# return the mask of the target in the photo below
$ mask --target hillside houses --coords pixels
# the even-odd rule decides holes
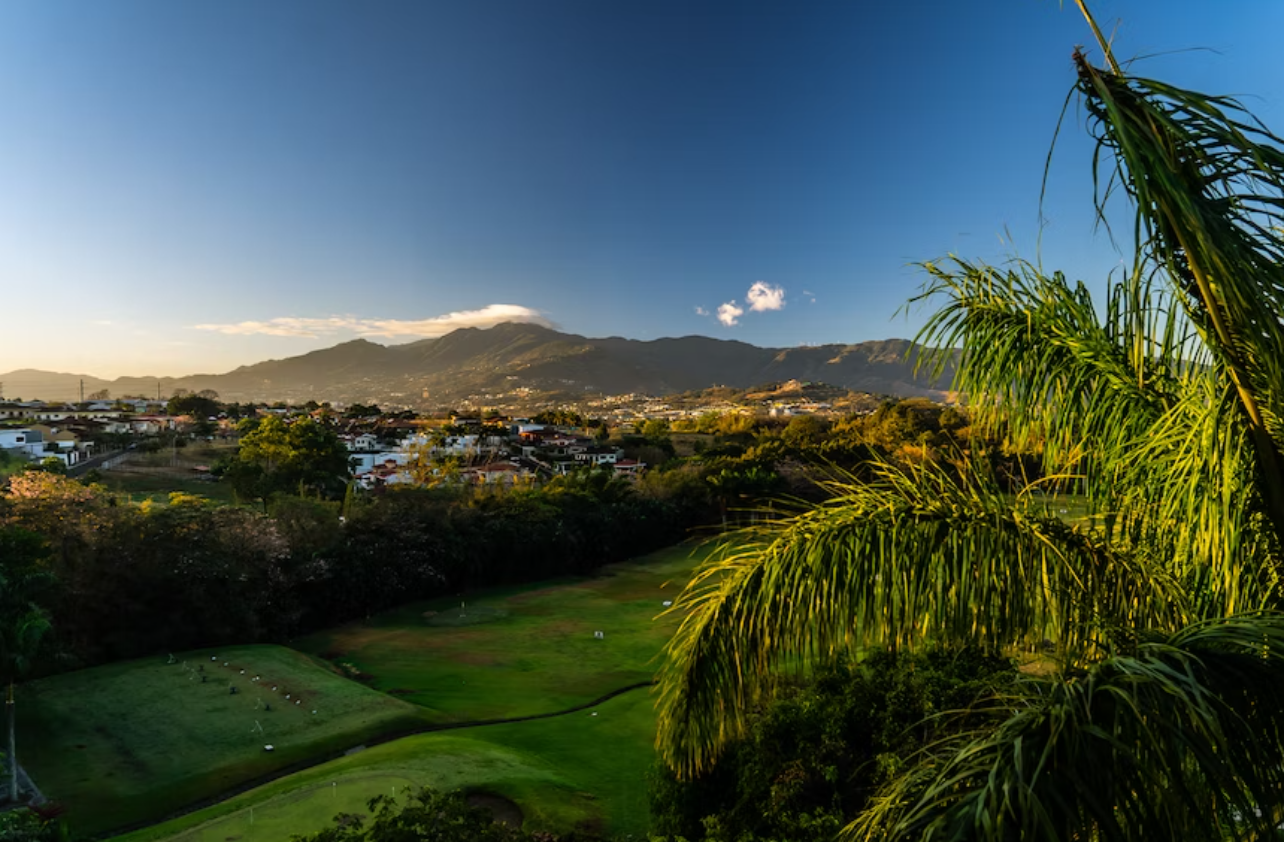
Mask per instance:
[[[130,413],[130,410],[109,402],[93,403],[75,406],[63,404],[48,404],[38,401],[0,403],[0,421],[13,420],[48,421],[89,420],[103,421],[118,419]]]
[[[615,470],[622,476],[635,476],[646,467],[643,463],[624,459],[622,449],[573,432],[555,427],[530,424],[513,425],[508,435],[502,435],[493,428],[474,423],[451,426],[455,433],[416,431],[390,446],[369,433],[351,432],[342,436],[353,460],[355,478],[362,487],[371,488],[413,482],[412,474],[439,476],[441,481],[483,485],[513,485],[522,482],[533,482],[590,468]],[[453,464],[448,472],[443,466],[447,461]]]
[[[94,401],[75,404],[51,403],[40,401],[0,401],[0,449],[9,455],[37,462],[53,456],[70,469],[102,451],[125,447],[125,442],[159,435],[178,428],[180,420],[163,414],[164,404],[141,400],[136,402]],[[140,413],[139,409],[163,411],[152,415]]]
[[[52,457],[58,459],[67,467],[72,467],[91,454],[92,444],[80,441],[76,434],[69,431],[55,429],[45,425],[35,425],[28,427],[0,428],[0,450],[36,462]]]

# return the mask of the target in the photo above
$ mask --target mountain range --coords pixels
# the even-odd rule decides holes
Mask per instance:
[[[82,380],[85,395],[106,389],[113,398],[127,395],[168,396],[176,389],[213,389],[226,401],[376,401],[410,405],[443,405],[468,397],[508,394],[520,389],[543,393],[664,395],[722,385],[742,388],[768,382],[788,380],[818,381],[859,391],[904,396],[944,397],[953,371],[945,372],[939,383],[913,372],[913,343],[900,339],[786,348],[764,348],[737,341],[695,336],[644,341],[618,337],[587,338],[527,323],[507,323],[486,329],[464,328],[439,337],[387,347],[361,338],[302,355],[243,366],[223,374],[199,374],[181,377],[122,377],[115,380],[29,369],[0,373],[4,396],[68,401],[79,397]]]

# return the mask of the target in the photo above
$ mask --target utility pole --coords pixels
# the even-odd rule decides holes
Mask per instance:
[[[79,399],[80,403],[84,403],[84,382],[82,377],[79,382]]]

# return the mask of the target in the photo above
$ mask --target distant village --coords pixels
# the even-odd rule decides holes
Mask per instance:
[[[175,440],[235,443],[240,419],[253,416],[314,417],[333,429],[350,452],[351,477],[362,489],[423,482],[427,464],[435,474],[448,470],[453,481],[486,485],[531,482],[591,467],[631,478],[646,470],[647,463],[618,442],[640,434],[647,422],[658,421],[675,432],[671,441],[679,453],[692,451],[705,438],[690,422],[703,416],[732,413],[781,418],[797,415],[851,412],[853,408],[804,397],[743,401],[743,396],[691,395],[662,398],[634,394],[598,398],[586,405],[529,418],[501,415],[496,412],[421,415],[409,410],[383,412],[374,406],[331,404],[217,404],[218,412],[203,418],[173,411],[181,393],[168,401],[143,398],[103,399],[69,403],[22,400],[0,401],[0,453],[8,458],[48,464],[51,459],[68,472],[79,473],[113,458],[118,460],[136,450],[157,449],[163,439],[171,447]],[[798,393],[808,385],[794,381],[777,391]],[[577,419],[581,424],[540,422],[551,415],[556,420]],[[593,413],[586,424],[576,409]],[[216,393],[201,393],[215,406]]]

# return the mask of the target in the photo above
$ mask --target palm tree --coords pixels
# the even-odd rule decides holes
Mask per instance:
[[[1112,286],[1102,313],[1084,286],[1025,262],[999,268],[954,259],[925,267],[930,279],[922,297],[940,306],[917,339],[936,348],[962,349],[954,387],[969,395],[976,424],[1003,430],[1013,443],[1039,451],[1051,476],[1082,491],[1094,516],[1072,525],[1051,516],[1033,494],[1006,496],[981,464],[960,478],[934,466],[878,466],[873,481],[839,487],[830,502],[752,532],[753,543],[703,567],[674,609],[687,612],[660,676],[658,748],[679,774],[700,773],[746,726],[746,715],[784,669],[851,649],[968,644],[1004,651],[1051,640],[1055,669],[975,712],[984,723],[927,748],[845,833],[863,839],[1271,839],[1284,814],[1284,613],[1279,612],[1284,527],[1284,145],[1232,100],[1193,93],[1123,72],[1102,41],[1109,66],[1098,69],[1076,52],[1077,84],[1098,148],[1099,211],[1112,188],[1122,188],[1135,208],[1135,264]]]

